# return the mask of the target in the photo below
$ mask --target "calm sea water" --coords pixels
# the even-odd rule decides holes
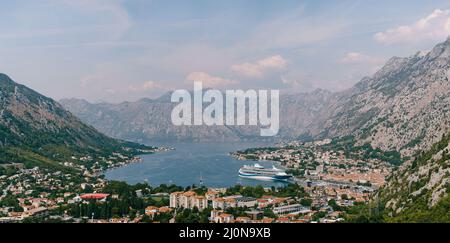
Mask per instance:
[[[143,161],[107,171],[105,174],[107,179],[112,180],[124,181],[131,184],[146,182],[154,186],[162,184],[174,184],[186,187],[194,184],[199,185],[201,177],[205,186],[212,187],[229,187],[237,184],[246,185],[262,185],[265,187],[269,187],[273,186],[278,187],[286,185],[281,182],[259,181],[255,180],[245,179],[238,177],[238,170],[243,165],[256,163],[253,161],[240,161],[233,158],[229,153],[238,150],[255,147],[267,146],[271,144],[255,143],[179,143],[170,145],[162,144],[151,144],[153,145],[174,147],[177,150],[142,156]],[[270,162],[260,162],[261,165],[269,167],[276,164]]]

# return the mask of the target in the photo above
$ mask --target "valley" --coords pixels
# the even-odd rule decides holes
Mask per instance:
[[[259,140],[259,126],[176,126],[171,123],[170,114],[175,105],[171,103],[168,94],[157,99],[145,99],[117,104],[100,103],[95,104],[79,99],[64,99],[59,103],[15,82],[4,74],[0,74],[0,177],[0,221],[5,222],[258,222],[326,222],[449,222],[450,164],[450,82],[450,38],[425,53],[421,52],[407,58],[394,57],[371,77],[364,78],[350,89],[339,92],[317,90],[310,93],[285,94],[280,97],[280,136],[262,141],[278,144],[257,148],[238,148],[226,157],[249,161],[269,161],[278,165],[294,176],[294,183],[281,186],[243,185],[228,181],[225,186],[196,184],[193,174],[179,186],[168,183],[149,184],[141,178],[132,184],[105,179],[103,171],[141,161],[144,154],[163,153],[168,149],[141,144],[149,139],[171,143],[181,142],[220,142],[233,143]],[[187,169],[199,174],[202,168],[192,169]],[[181,162],[188,157],[172,159]]]

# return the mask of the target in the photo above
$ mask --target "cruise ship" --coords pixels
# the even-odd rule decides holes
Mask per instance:
[[[252,166],[245,165],[239,169],[239,176],[243,178],[246,178],[258,180],[284,181],[287,181],[292,178],[292,175],[287,174],[286,172],[273,166],[272,168],[265,168],[258,164],[256,164]]]

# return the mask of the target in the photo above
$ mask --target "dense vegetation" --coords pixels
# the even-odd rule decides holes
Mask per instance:
[[[6,75],[0,73],[0,164],[17,163],[23,163],[26,167],[37,166],[59,170],[63,169],[59,162],[68,161],[74,156],[79,157],[85,156],[98,157],[107,157],[116,151],[126,156],[131,156],[149,148],[145,146],[110,138],[100,133],[90,126],[85,125],[69,112],[65,110],[57,102],[13,81]]]
[[[381,188],[375,199],[368,204],[355,206],[348,212],[348,220],[351,222],[410,222],[419,223],[450,222],[450,184],[446,184],[445,192],[440,200],[434,206],[430,207],[429,201],[430,201],[432,190],[425,187],[431,178],[430,175],[439,170],[444,170],[450,167],[450,156],[447,149],[446,149],[450,142],[450,134],[443,135],[441,140],[432,146],[430,150],[420,153],[414,161],[412,161],[410,166],[401,169],[401,173],[394,174],[389,180],[389,188],[385,187]],[[402,180],[417,172],[420,168],[431,168],[426,175],[408,183],[408,180]],[[393,199],[402,203],[402,212],[397,212],[389,208],[385,207],[386,203]],[[434,156],[443,151],[439,159]],[[450,178],[448,171],[443,178]],[[413,194],[411,192],[421,192]]]
[[[385,211],[383,204],[377,204],[373,202],[368,204],[358,204],[348,210],[347,215],[347,222],[354,223],[437,223],[450,222],[450,196],[447,196],[442,199],[433,207],[424,207],[419,203],[403,212],[395,216],[390,216],[388,212]]]
[[[236,185],[227,189],[225,195],[234,195],[238,194],[243,196],[259,198],[265,195],[270,195],[278,197],[295,197],[302,198],[307,195],[303,187],[297,184],[290,184],[286,186],[278,188],[273,187],[267,191],[261,185],[253,187],[249,186]]]
[[[166,185],[164,184],[157,187],[152,187],[147,184],[143,184],[129,185],[124,182],[111,181],[101,192],[116,196],[114,198],[110,197],[104,202],[97,202],[96,200],[92,200],[89,204],[72,204],[68,210],[71,215],[77,218],[88,217],[86,218],[104,219],[117,218],[127,216],[135,217],[138,212],[141,215],[145,213],[145,207],[152,206],[160,207],[169,205],[169,198],[160,196],[158,197],[151,196],[154,194],[161,193],[171,193],[171,192],[183,190],[183,188],[173,185]],[[139,197],[135,192],[141,190],[143,197]]]
[[[400,153],[397,151],[384,151],[378,148],[373,148],[370,144],[366,144],[361,146],[357,146],[354,136],[348,136],[337,139],[335,139],[329,144],[324,146],[323,148],[329,150],[344,150],[346,157],[360,159],[364,160],[373,159],[378,159],[382,161],[385,161],[393,165],[399,165],[403,163],[403,160]]]

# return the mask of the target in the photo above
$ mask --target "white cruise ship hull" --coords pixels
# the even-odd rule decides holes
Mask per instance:
[[[246,173],[240,170],[239,173],[239,177],[244,178],[257,180],[268,181],[287,181],[291,179],[293,177],[289,175],[263,175],[256,173]]]

